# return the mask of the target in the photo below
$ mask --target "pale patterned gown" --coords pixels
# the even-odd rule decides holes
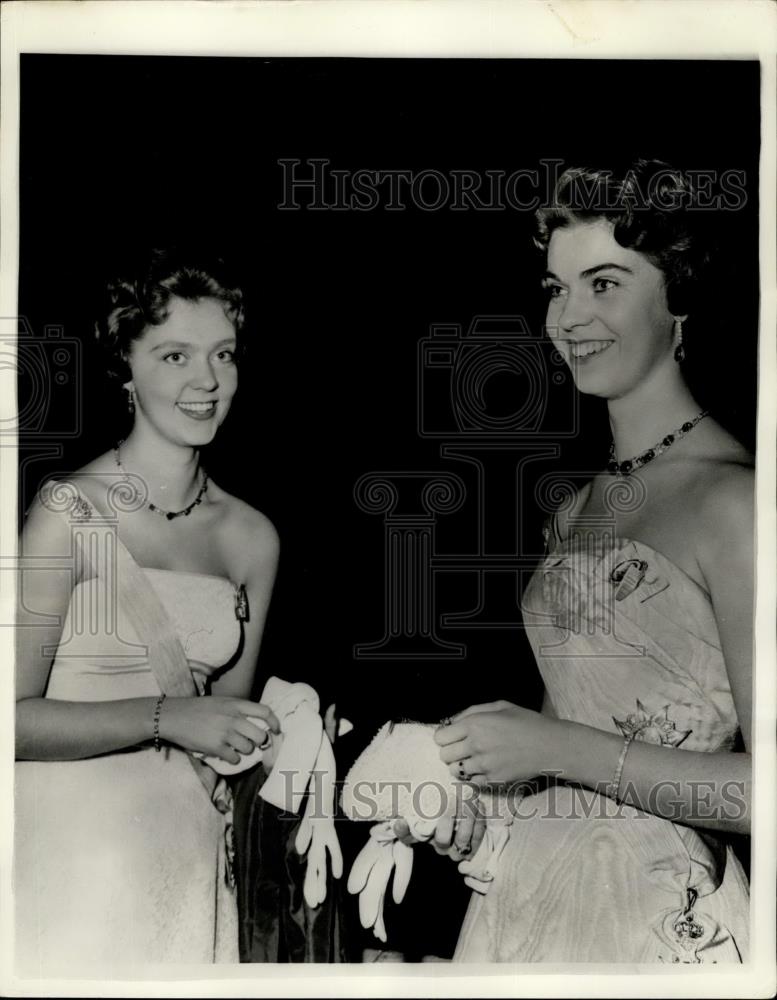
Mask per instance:
[[[561,784],[521,800],[510,837],[487,896],[474,895],[459,939],[456,961],[676,963],[746,961],[748,941],[749,885],[735,853],[711,832],[669,822],[584,789]],[[686,751],[730,751],[734,746],[738,725],[710,597],[683,570],[644,543],[611,536],[577,534],[566,540],[551,538],[551,549],[524,594],[524,620],[552,707],[557,717],[667,747],[666,779],[674,778],[672,755]],[[734,817],[743,807],[743,790],[733,785],[724,790],[727,812]]]
[[[227,875],[225,836],[228,818],[215,808],[184,753],[175,748],[142,747],[73,762],[17,761],[14,884],[16,907],[16,949],[18,973],[28,976],[112,973],[133,964],[238,962],[237,906]],[[160,689],[120,603],[113,609],[102,581],[96,578],[75,586],[45,697],[84,702],[159,696]],[[167,612],[180,639],[200,691],[214,671],[231,660],[241,641],[241,624],[236,615],[236,586],[222,577],[149,568],[144,573]]]

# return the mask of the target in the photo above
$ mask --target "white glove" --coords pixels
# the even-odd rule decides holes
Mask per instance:
[[[411,878],[414,854],[413,848],[398,840],[393,828],[394,820],[389,820],[372,825],[368,840],[354,861],[348,878],[347,887],[349,894],[359,894],[359,906],[360,922],[364,928],[372,928],[375,935],[384,943],[387,939],[383,916],[383,907],[388,884],[393,872],[392,897],[397,904],[402,902]],[[428,840],[434,832],[434,821],[421,820],[417,817],[410,817],[407,822],[416,840]]]
[[[284,738],[271,772],[259,792],[260,797],[279,809],[296,813],[301,811],[311,772],[314,768],[321,743],[323,723],[319,713],[319,699],[314,689],[306,684],[289,684],[272,677],[264,688],[262,699],[272,709],[278,718]]]
[[[328,851],[333,878],[342,876],[343,860],[334,824],[336,769],[334,755],[319,712],[320,704],[316,691],[307,684],[287,682],[272,676],[266,683],[260,700],[273,710],[279,721],[283,738],[272,770],[258,793],[261,798],[280,810],[297,813],[305,806],[303,817],[295,840],[295,847],[300,855],[307,854],[303,893],[307,904],[315,909],[326,898],[327,858]],[[253,752],[242,757],[238,765],[229,764],[217,757],[206,757],[205,761],[221,774],[235,774],[250,767],[262,759],[263,751],[256,747]],[[264,720],[252,720],[264,729],[268,728]]]
[[[393,832],[391,820],[374,825],[370,830],[370,836],[354,862],[349,875],[347,887],[350,894],[359,894],[359,912],[361,925],[365,928],[372,928],[374,933],[380,940],[385,942],[387,937],[383,920],[383,903],[388,882],[395,865],[394,846],[398,842]]]
[[[307,853],[307,865],[303,891],[306,902],[314,909],[325,900],[327,874],[326,855],[328,850],[330,857],[331,870],[334,878],[340,878],[343,870],[343,859],[334,824],[334,812],[336,769],[334,755],[327,734],[322,732],[319,750],[311,777],[305,811],[295,841],[295,848],[300,855]]]

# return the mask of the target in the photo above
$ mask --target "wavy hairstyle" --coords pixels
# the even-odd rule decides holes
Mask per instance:
[[[153,249],[140,256],[107,282],[105,305],[95,327],[95,337],[104,357],[109,375],[123,382],[131,377],[127,361],[132,342],[140,338],[148,327],[162,324],[169,315],[171,298],[175,297],[196,302],[203,298],[214,298],[222,303],[225,313],[235,327],[239,353],[243,347],[241,335],[244,325],[243,293],[222,257],[196,250],[173,247]]]
[[[709,259],[709,250],[701,236],[699,212],[694,210],[694,192],[685,174],[662,161],[637,159],[624,170],[582,168],[568,168],[558,179],[551,205],[539,209],[535,214],[537,231],[534,240],[538,248],[546,252],[554,230],[578,223],[605,220],[612,223],[614,239],[623,247],[641,253],[664,274],[668,307],[674,315],[691,312]]]

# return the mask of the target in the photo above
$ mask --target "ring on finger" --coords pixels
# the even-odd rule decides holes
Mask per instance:
[[[459,760],[456,765],[459,778],[463,780],[468,780],[471,775],[466,771],[465,766],[463,760]]]
[[[259,750],[264,750],[268,749],[272,742],[272,737],[270,731],[268,730],[262,743],[258,747]]]

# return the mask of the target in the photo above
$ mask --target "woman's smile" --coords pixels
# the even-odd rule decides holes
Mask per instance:
[[[592,358],[601,354],[607,350],[615,341],[609,340],[591,340],[574,343],[569,341],[569,348],[572,359],[578,362],[585,362]]]
[[[203,402],[179,402],[175,405],[188,417],[195,420],[208,420],[216,415],[217,399]]]

